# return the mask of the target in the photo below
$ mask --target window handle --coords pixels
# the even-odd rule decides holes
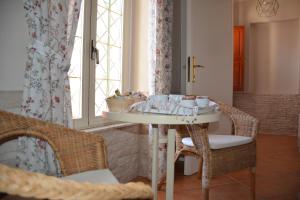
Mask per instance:
[[[96,64],[99,64],[99,51],[94,45],[94,40],[92,40],[91,43],[92,43],[91,46],[91,58],[92,60],[96,60]]]
[[[190,82],[190,57],[188,57],[188,71],[187,80],[188,78],[187,82]]]

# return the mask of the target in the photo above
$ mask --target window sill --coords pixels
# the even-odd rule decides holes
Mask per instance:
[[[82,131],[90,133],[102,131],[105,131],[117,128],[121,128],[126,127],[137,125],[137,123],[118,123],[116,124],[108,125],[96,127],[92,128],[82,129]]]

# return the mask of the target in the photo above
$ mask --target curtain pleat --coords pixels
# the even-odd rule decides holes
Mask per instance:
[[[25,70],[25,79],[23,95],[23,101],[21,109],[23,115],[63,125],[67,127],[72,127],[72,118],[70,88],[68,74],[79,16],[81,0],[23,0],[26,20],[28,27],[30,39],[30,43],[27,49],[27,60]],[[18,167],[31,171],[39,172],[51,175],[55,175],[59,176],[60,170],[53,151],[47,143],[39,139],[26,137],[22,137],[18,139],[18,148],[17,157]]]

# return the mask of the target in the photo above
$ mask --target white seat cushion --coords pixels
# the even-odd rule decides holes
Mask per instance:
[[[109,169],[103,169],[99,170],[96,170],[83,172],[75,174],[68,176],[62,177],[62,179],[72,180],[80,182],[86,182],[98,184],[117,184],[119,183],[117,179],[114,176]]]
[[[13,139],[15,140],[10,140],[1,144],[0,147],[0,163],[3,164],[14,167],[18,166],[17,165],[17,158],[16,160],[17,154],[17,139]]]
[[[208,136],[210,148],[213,149],[220,149],[225,148],[242,145],[245,144],[252,142],[254,140],[250,137],[243,136],[227,135],[217,135],[209,134]],[[182,143],[187,146],[193,147],[194,145],[190,137],[187,137],[182,139]]]

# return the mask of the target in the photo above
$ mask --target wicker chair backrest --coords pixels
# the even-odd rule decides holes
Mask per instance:
[[[220,111],[230,118],[233,123],[233,133],[234,135],[247,136],[251,137],[255,139],[257,135],[258,127],[258,120],[252,116],[232,106],[230,106],[222,102],[219,102],[215,101],[218,103]],[[176,150],[178,151],[182,150],[183,147],[182,138],[186,137],[190,137],[190,135],[186,125],[179,125],[181,126],[177,126],[176,131],[177,129],[176,138]],[[204,124],[204,126],[206,125],[208,124]]]
[[[230,106],[222,102],[218,102],[219,108],[221,112],[230,117],[233,122],[234,128],[234,135],[246,136],[254,138],[256,138],[257,134],[258,126],[258,120],[252,116],[232,106]]]
[[[58,160],[63,175],[65,176],[80,172],[91,170],[107,168],[106,150],[103,138],[100,136],[86,133],[47,122],[10,113],[4,111],[0,111],[0,144],[12,139],[14,139],[20,136],[27,136],[39,138],[49,143],[53,150]]]

